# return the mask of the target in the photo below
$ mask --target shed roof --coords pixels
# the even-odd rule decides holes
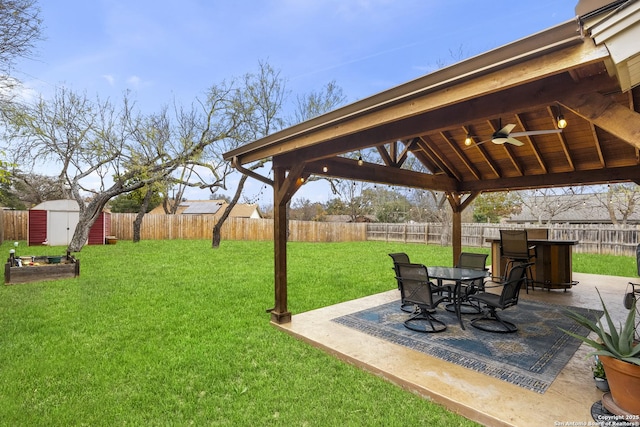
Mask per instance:
[[[31,208],[33,210],[62,211],[79,212],[79,206],[76,200],[72,199],[62,199],[58,200],[51,200],[45,201]]]

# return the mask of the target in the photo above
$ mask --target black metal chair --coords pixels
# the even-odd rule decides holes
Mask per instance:
[[[638,297],[640,294],[640,283],[629,282],[628,286],[631,286],[631,291],[627,290],[624,295],[623,304],[626,309],[631,310],[636,310],[636,338],[640,340],[640,317],[637,312],[640,311],[640,307],[637,303]],[[636,248],[636,255],[637,275],[640,276],[640,243]]]
[[[497,309],[504,310],[510,307],[517,305],[521,287],[526,281],[526,270],[530,265],[526,263],[514,264],[510,270],[506,280],[493,286],[485,285],[485,289],[490,288],[502,287],[502,291],[498,294],[490,292],[481,292],[468,296],[468,300],[475,301],[483,307],[483,316],[471,320],[471,325],[475,328],[490,332],[511,333],[518,331],[517,326],[513,323],[503,319],[497,314]]]
[[[401,287],[400,280],[398,280],[399,274],[398,268],[397,266],[399,263],[408,264],[410,263],[409,256],[405,253],[390,253],[389,256],[393,259],[395,276],[397,280],[397,286],[400,291],[401,295],[401,310],[410,313],[414,313],[414,305],[405,303],[404,298],[403,292]]]
[[[437,333],[446,330],[446,324],[440,320],[436,319],[433,314],[440,303],[450,301],[449,295],[437,294],[435,285],[430,281],[427,267],[421,264],[400,263],[396,265],[399,273],[397,277],[405,303],[413,304],[416,308],[413,314],[404,322],[404,326],[409,329],[419,332]]]
[[[484,291],[484,279],[475,279],[477,280],[463,282],[460,287],[458,297],[460,300],[460,307],[463,314],[476,313],[481,312],[480,306],[470,302],[467,297],[480,291]],[[456,267],[487,271],[486,260],[489,255],[478,253],[462,252],[459,257]],[[450,310],[449,305],[446,310]]]
[[[507,260],[504,271],[503,278],[507,277],[511,268],[516,264],[520,264],[524,263],[529,265],[526,272],[526,282],[525,287],[527,294],[530,284],[533,291],[534,283],[531,268],[533,258],[535,258],[535,245],[529,245],[528,240],[527,230],[521,229],[516,230],[500,230],[501,248],[501,257]]]

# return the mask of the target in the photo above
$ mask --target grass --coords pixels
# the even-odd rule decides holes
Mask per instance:
[[[0,425],[91,425],[340,426],[405,426],[408,422],[433,426],[476,425],[465,419],[366,372],[338,360],[271,327],[266,309],[273,305],[273,243],[225,241],[219,250],[211,250],[209,241],[144,241],[137,244],[120,240],[117,245],[85,247],[77,256],[82,262],[79,278],[0,287]],[[289,243],[289,308],[294,314],[395,288],[387,252],[406,251],[411,258],[432,264],[451,264],[450,248],[377,242],[350,243]],[[600,263],[576,253],[573,270],[586,272],[597,267],[635,277],[635,262],[629,257],[616,257]],[[28,247],[21,243],[17,255],[63,254],[64,248]],[[0,248],[7,255],[13,242],[5,242]]]

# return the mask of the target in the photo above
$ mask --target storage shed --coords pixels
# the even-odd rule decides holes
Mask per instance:
[[[77,202],[71,199],[46,201],[29,210],[28,233],[28,246],[40,245],[61,246],[69,245],[79,221],[79,208]],[[106,244],[106,238],[110,233],[111,227],[110,212],[102,212],[91,228],[87,244],[92,245]]]

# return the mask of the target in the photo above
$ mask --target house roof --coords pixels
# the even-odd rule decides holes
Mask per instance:
[[[506,222],[527,223],[547,222],[564,223],[585,223],[589,224],[600,223],[612,224],[612,222],[607,205],[607,194],[578,194],[568,195],[542,195],[538,198],[532,196],[527,199],[526,203],[521,205],[521,212],[510,217]],[[640,223],[640,212],[635,211],[627,219],[627,223]],[[619,208],[623,209],[627,206],[614,206],[613,207],[617,219],[622,220]]]
[[[270,180],[247,170],[244,165],[271,157],[274,167],[286,171],[289,192],[294,191],[312,174],[444,191],[454,195],[476,194],[480,192],[631,181],[640,182],[640,43],[640,1],[592,2],[596,10],[543,31],[283,130],[226,153],[224,157],[244,173],[266,182]],[[519,137],[522,146],[484,142],[506,124],[515,124],[513,132],[557,130],[556,118],[562,113],[569,123],[563,132]],[[356,160],[361,149],[375,149],[377,157],[360,165]],[[419,169],[408,170],[406,159],[411,153],[421,164]],[[474,144],[467,148],[464,142],[468,134],[474,135]],[[584,10],[585,0],[575,10]]]
[[[192,214],[207,214],[214,215],[223,212],[228,203],[224,200],[188,200],[184,201],[181,201],[175,214],[183,214],[187,215]],[[230,214],[231,217],[250,217],[257,211],[259,215],[259,210],[257,204],[243,204],[239,203],[234,206]],[[158,206],[149,212],[149,214],[165,214],[163,206]]]
[[[226,202],[222,201],[213,200],[215,201],[189,201],[181,203],[180,207],[184,207],[185,208],[179,213],[184,214],[215,214],[220,211],[221,206]]]

